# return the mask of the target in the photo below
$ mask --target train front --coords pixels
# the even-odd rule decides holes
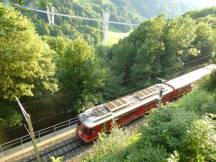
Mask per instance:
[[[85,142],[92,142],[96,137],[97,139],[97,134],[95,128],[93,127],[94,128],[89,128],[87,124],[86,126],[85,120],[86,120],[85,114],[80,114],[79,116],[79,120],[78,125],[76,131],[77,135]]]
[[[79,115],[79,121],[76,132],[79,137],[84,141],[87,142],[91,142],[98,138],[100,132],[102,128],[102,123],[106,123],[107,120],[110,120],[112,114],[109,111],[109,110],[102,105],[100,105],[93,108],[87,110]]]

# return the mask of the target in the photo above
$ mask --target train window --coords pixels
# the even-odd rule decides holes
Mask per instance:
[[[94,133],[95,132],[95,128],[88,128],[82,124],[80,124],[79,127],[80,131],[84,134],[86,135],[90,135]]]
[[[95,132],[95,128],[90,128],[92,129],[87,129],[87,133],[85,134],[89,135],[93,134]]]
[[[80,123],[79,126],[79,130],[84,134],[88,133],[87,132],[87,129],[84,125]]]
[[[103,123],[102,126],[102,131],[106,132],[106,123]]]

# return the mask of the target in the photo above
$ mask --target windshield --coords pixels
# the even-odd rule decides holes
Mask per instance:
[[[88,128],[84,125],[80,123],[79,124],[79,130],[84,134],[88,135],[92,134],[92,132],[96,129],[94,128]]]

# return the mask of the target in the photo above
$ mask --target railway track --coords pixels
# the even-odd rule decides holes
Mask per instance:
[[[91,147],[93,144],[89,145],[84,145],[82,150],[80,149],[78,154],[74,154],[76,155],[69,153],[64,155],[64,161],[67,162],[80,162],[82,158],[83,154],[91,154],[91,149],[94,147]],[[125,126],[124,129],[125,129],[129,130],[131,134],[137,133],[142,125],[148,123],[145,120],[145,116],[147,115],[144,115],[144,116],[137,119]]]
[[[40,157],[42,161],[50,161],[50,157],[54,156],[55,157],[60,157],[68,153],[74,153],[74,154],[79,151],[79,150],[83,145],[81,141],[76,137],[72,139],[71,139],[68,141],[55,147],[55,146],[50,149],[46,149],[41,151]],[[22,161],[28,162],[32,162],[36,161],[36,157],[32,155],[32,156],[26,158],[21,160]]]
[[[71,151],[76,150],[80,147],[81,147],[81,142],[75,134],[72,134],[68,135],[55,141],[53,141],[44,145],[40,147],[39,148],[40,152],[40,156],[43,162],[44,161],[49,161],[49,160],[51,156],[58,157],[56,156],[61,156],[66,153]],[[10,159],[5,162],[31,162],[36,161],[35,155],[33,150],[32,150],[25,153]]]
[[[57,141],[53,141],[53,143],[46,144],[46,145],[40,148],[40,157],[42,162],[47,162],[51,161],[50,158],[50,157],[54,156],[55,157],[64,157],[64,160],[72,159],[70,161],[75,157],[80,155],[80,153],[84,152],[90,148],[93,143],[88,144],[84,144],[75,134],[72,134],[60,139]],[[8,162],[35,162],[36,160],[33,150],[28,152],[27,152],[23,155],[16,157],[7,161]],[[136,127],[137,125],[138,124],[143,121],[143,118],[139,118],[141,119],[136,120],[125,127],[130,129]]]
[[[50,158],[50,157],[54,156],[55,157],[60,157],[68,153],[76,155],[78,153],[79,153],[80,148],[81,148],[84,146],[82,142],[78,137],[75,136],[71,138],[64,141],[60,143],[55,143],[57,144],[41,149],[40,150],[40,157],[42,162],[46,162],[51,161]],[[15,159],[8,160],[10,161],[23,162],[32,162],[36,161],[36,158],[33,152],[31,151],[20,157],[16,157]]]

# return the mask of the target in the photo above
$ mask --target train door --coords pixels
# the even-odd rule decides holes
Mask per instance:
[[[102,124],[102,132],[109,133],[111,130],[112,125],[112,121],[107,121],[107,122]]]

